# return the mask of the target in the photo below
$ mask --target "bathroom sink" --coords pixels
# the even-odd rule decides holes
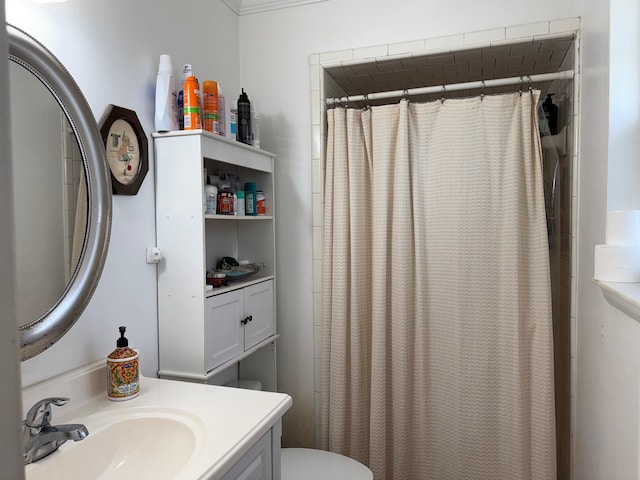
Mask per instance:
[[[77,420],[86,425],[90,435],[80,442],[67,442],[57,451],[37,462],[26,466],[25,471],[27,480],[51,480],[144,478],[163,479],[175,479],[201,449],[204,436],[204,425],[186,412],[170,409],[127,409],[120,411],[116,415],[112,412],[88,416]]]
[[[78,442],[68,441],[51,454],[25,466],[26,480],[104,480],[121,479],[220,480],[252,447],[262,437],[277,424],[292,403],[291,397],[285,394],[151,378],[140,376],[140,395],[127,401],[110,401],[105,392],[106,362],[99,361],[23,389],[23,411],[27,412],[37,402],[50,397],[63,397],[72,399],[63,406],[55,406],[52,411],[52,425],[83,424],[90,434]]]

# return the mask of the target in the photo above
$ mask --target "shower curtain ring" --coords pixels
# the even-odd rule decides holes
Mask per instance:
[[[404,88],[402,94],[402,98],[408,101],[409,99],[409,94],[408,89]]]
[[[483,79],[481,82],[481,89],[480,98],[482,102],[484,100],[485,92],[484,94],[485,86],[485,82]]]
[[[370,107],[368,94],[365,93],[363,96],[364,101],[364,105],[363,110],[368,110]]]
[[[522,85],[524,82],[524,76],[520,76],[520,82],[519,95],[522,96]]]
[[[445,99],[446,89],[446,85],[443,84],[442,87],[442,94],[443,94],[441,98],[441,104],[444,105]]]
[[[529,75],[527,76],[528,80],[528,89],[530,94],[532,95],[533,93],[533,89],[531,83],[531,76]]]

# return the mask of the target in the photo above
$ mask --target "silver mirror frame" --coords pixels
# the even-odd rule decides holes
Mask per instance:
[[[67,117],[76,137],[83,161],[87,185],[88,202],[87,228],[80,258],[69,283],[58,301],[41,317],[19,328],[21,356],[23,361],[44,351],[60,339],[75,323],[86,307],[94,292],[102,272],[106,258],[111,228],[111,182],[107,168],[104,146],[95,118],[82,92],[67,70],[51,52],[31,36],[14,26],[7,24],[9,44],[9,59],[25,68],[40,80],[55,98]]]

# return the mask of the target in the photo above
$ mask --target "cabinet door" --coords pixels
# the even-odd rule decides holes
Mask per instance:
[[[245,350],[274,334],[275,329],[273,299],[273,282],[271,280],[250,286],[245,289],[245,312],[246,318],[252,319],[246,323],[244,335]]]
[[[207,372],[238,355],[244,351],[244,328],[240,322],[244,317],[244,301],[242,289],[210,297],[206,299],[205,305],[206,309],[205,328],[205,371]]]
[[[273,480],[272,469],[272,465],[271,432],[269,431],[258,440],[249,450],[222,478],[222,480]]]

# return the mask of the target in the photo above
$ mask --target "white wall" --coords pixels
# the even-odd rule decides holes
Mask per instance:
[[[625,22],[621,23],[620,9],[626,0],[585,0],[580,3],[583,16],[581,148],[579,188],[577,350],[578,354],[575,479],[588,480],[637,478],[638,448],[638,425],[640,357],[637,352],[640,341],[640,325],[606,303],[601,292],[592,282],[593,272],[594,246],[605,241],[605,217],[607,208],[628,208],[637,192],[637,178],[634,169],[628,170],[629,163],[637,163],[637,149],[628,149],[638,141],[637,83],[628,92],[620,80],[629,73],[630,79],[638,76],[637,32],[624,38]],[[617,51],[623,45],[637,52],[633,55],[619,55]],[[638,13],[627,16],[637,27]],[[636,5],[631,12],[637,12],[637,2],[629,2]],[[626,156],[630,151],[634,158]]]
[[[638,26],[640,19],[640,3],[636,0],[610,0],[610,45],[609,118],[610,130],[609,143],[608,182],[613,188],[608,188],[608,210],[636,209],[640,207],[640,190],[638,186],[640,167],[637,156],[640,149],[640,131],[638,127],[640,120],[640,61],[640,30]]]
[[[278,345],[279,388],[293,395],[294,406],[284,419],[284,444],[314,446],[314,378],[310,375],[314,362],[312,250],[312,202],[309,56],[318,53],[450,35],[561,18],[578,17],[578,9],[573,1],[544,0],[533,4],[523,1],[495,0],[484,2],[454,1],[444,2],[364,0],[343,0],[326,2],[240,17],[241,72],[243,85],[261,112],[261,140],[263,147],[279,155],[276,164],[278,253],[278,325],[281,336]]]
[[[176,72],[181,63],[192,63],[199,79],[214,78],[223,82],[227,93],[233,98],[239,91],[238,17],[220,1],[192,0],[185,2],[158,2],[154,0],[116,0],[96,2],[74,1],[63,3],[38,4],[27,0],[8,0],[6,7],[7,21],[24,30],[46,45],[65,65],[84,93],[98,122],[109,103],[136,110],[149,141],[149,171],[137,196],[114,196],[112,233],[108,256],[99,286],[83,315],[64,338],[44,353],[22,364],[23,383],[27,385],[104,357],[114,348],[119,325],[127,325],[130,344],[141,349],[142,373],[154,377],[158,366],[156,266],[145,263],[145,248],[155,244],[154,173],[151,134],[153,127],[155,80],[160,53],[171,54]]]
[[[4,208],[0,209],[0,269],[0,342],[0,402],[2,410],[0,417],[0,462],[3,477],[19,480],[24,477],[21,435],[21,416],[20,381],[18,365],[18,342],[14,292],[15,292],[13,263],[14,245],[13,226],[12,191],[10,182],[11,158],[10,112],[6,106],[0,112],[0,163],[3,173],[0,177],[0,203]],[[8,70],[8,61],[0,62],[0,98],[7,98],[9,77]],[[7,59],[8,49],[6,30],[0,31],[0,55]],[[4,0],[0,0],[0,23],[5,24]]]

